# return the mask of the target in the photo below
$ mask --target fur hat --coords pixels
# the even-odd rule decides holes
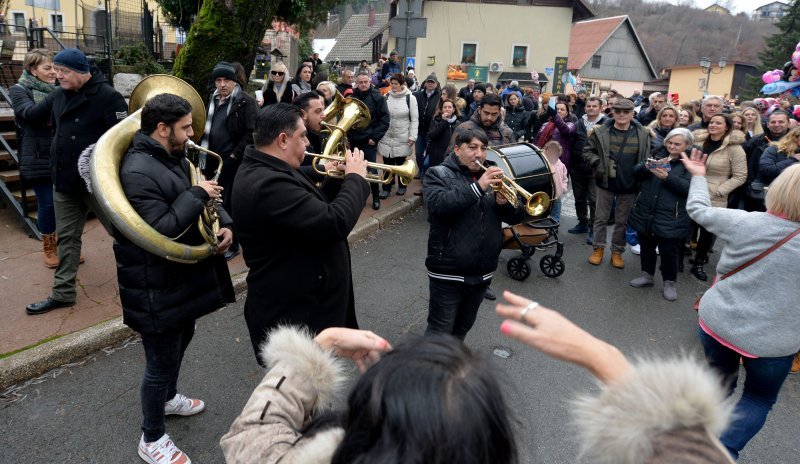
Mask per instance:
[[[76,72],[84,74],[90,72],[90,65],[84,53],[76,48],[66,48],[53,57],[53,62],[56,64],[67,67]]]
[[[482,83],[478,83],[480,84],[475,84],[473,88],[473,92],[475,91],[479,91],[485,94],[486,92],[486,85]]]

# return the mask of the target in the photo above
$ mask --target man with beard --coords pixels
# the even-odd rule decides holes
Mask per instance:
[[[750,184],[758,178],[760,161],[764,152],[770,143],[774,143],[779,141],[788,133],[790,126],[790,117],[788,113],[782,110],[777,110],[769,115],[767,122],[767,128],[765,132],[751,139],[744,147],[748,162],[748,174],[746,183],[734,192],[734,198],[743,198],[743,209],[747,211],[765,211],[764,200],[754,199],[747,195],[747,191]],[[735,199],[728,202],[730,207],[737,207],[739,202]]]
[[[177,392],[177,380],[185,350],[194,336],[196,319],[236,300],[227,266],[222,256],[232,242],[231,219],[220,207],[220,242],[215,255],[195,263],[180,263],[149,253],[115,230],[114,252],[116,257],[120,299],[125,324],[141,334],[146,364],[140,392],[143,416],[142,435],[138,447],[138,455],[147,463],[190,462],[187,456],[176,447],[165,431],[165,415],[189,416],[200,413],[206,407],[202,400],[189,398]],[[193,135],[191,105],[182,97],[169,94],[160,94],[150,99],[141,110],[141,131],[134,134],[133,142],[121,165],[119,177],[126,197],[137,214],[161,234],[188,245],[204,243],[196,224],[208,201],[219,199],[223,189],[213,181],[201,181],[192,187],[189,176],[189,165],[184,155],[184,144]]]

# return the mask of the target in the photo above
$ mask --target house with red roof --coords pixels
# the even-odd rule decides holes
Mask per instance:
[[[643,90],[644,84],[659,78],[629,17],[625,15],[607,18],[595,19],[577,22],[572,25],[569,46],[567,69],[580,78],[584,87],[594,95],[610,89],[616,90],[624,96],[632,95],[635,90]]]

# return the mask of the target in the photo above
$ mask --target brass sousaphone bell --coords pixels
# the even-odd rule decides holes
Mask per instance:
[[[198,245],[183,244],[161,234],[143,220],[133,208],[124,193],[119,176],[121,162],[131,143],[134,135],[141,127],[141,109],[148,100],[157,95],[167,93],[181,96],[189,102],[192,108],[192,124],[195,140],[199,141],[204,131],[206,118],[204,102],[195,89],[179,78],[168,75],[151,75],[142,80],[133,90],[129,103],[129,116],[104,133],[95,146],[89,166],[93,194],[97,200],[102,212],[121,233],[138,246],[151,253],[170,260],[185,263],[197,262],[216,252],[216,233],[219,227],[214,204],[209,204],[198,221],[198,227],[206,242]],[[195,166],[191,165],[191,181],[194,186],[200,181],[202,175]],[[215,153],[202,149],[207,153],[219,158]],[[219,167],[223,164],[220,158]]]

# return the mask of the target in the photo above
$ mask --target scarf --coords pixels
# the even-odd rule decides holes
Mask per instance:
[[[449,119],[443,118],[444,120],[450,124],[453,124],[456,120],[457,119],[454,113]]]
[[[37,103],[41,102],[47,95],[58,87],[54,84],[49,84],[42,81],[30,74],[27,70],[24,70],[18,81],[20,85],[31,90],[33,95],[34,102]]]
[[[276,97],[277,102],[281,102],[282,96],[289,85],[287,83],[285,79],[283,82],[279,84],[274,81],[272,81],[273,87],[273,91]]]
[[[218,93],[218,90],[215,90],[212,96],[207,114],[201,145],[204,148],[208,148],[209,142],[209,137],[212,125]],[[230,113],[232,106],[231,102],[237,97],[240,90],[240,85],[236,84],[233,90],[227,99],[229,102],[227,109],[226,118]],[[198,155],[198,161],[201,169],[205,168],[205,161],[206,157],[204,152]]]

